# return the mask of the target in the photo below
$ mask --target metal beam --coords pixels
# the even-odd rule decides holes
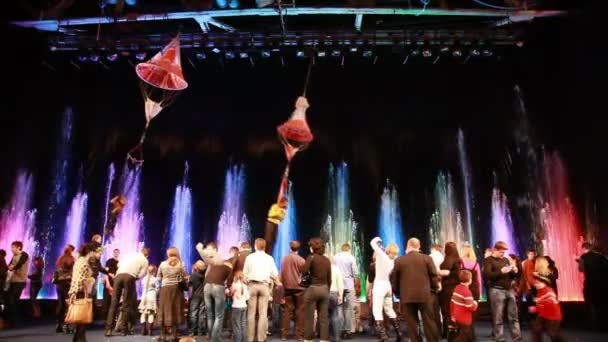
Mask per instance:
[[[486,9],[459,9],[455,10],[431,9],[373,8],[339,8],[323,7],[319,8],[298,7],[282,12],[286,16],[303,15],[376,15],[399,16],[445,16],[501,18],[510,17],[533,17],[531,18],[558,16],[566,14],[568,12],[555,10],[531,11],[510,11]],[[215,18],[230,17],[261,16],[279,16],[279,12],[272,8],[252,8],[250,9],[226,10],[219,10],[192,12],[175,12],[156,14],[141,14],[134,17],[109,17],[105,16],[52,20],[18,21],[11,22],[16,26],[32,28],[45,31],[57,31],[62,27],[84,25],[109,24],[129,22],[160,21],[169,20],[192,19],[203,17]],[[228,26],[222,24],[223,28]]]

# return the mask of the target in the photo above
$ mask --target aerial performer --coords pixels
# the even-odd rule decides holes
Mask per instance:
[[[144,98],[146,125],[140,138],[139,144],[133,148],[128,153],[128,159],[132,162],[140,165],[144,162],[143,153],[143,145],[150,122],[153,119],[165,108],[175,101],[180,92],[187,88],[188,84],[184,78],[181,65],[180,52],[180,45],[179,34],[174,39],[159,52],[149,60],[136,65],[136,72],[140,80],[140,88]]]
[[[127,200],[126,196],[122,195],[118,195],[111,199],[110,202],[111,209],[110,210],[109,215],[104,231],[105,236],[113,237],[114,229],[116,225],[118,217],[126,205],[127,204]]]
[[[282,178],[276,203],[273,203],[269,211],[265,229],[266,253],[272,253],[273,245],[276,237],[279,224],[284,219],[288,205],[287,192],[289,184],[289,176],[290,164],[297,152],[301,151],[307,148],[314,138],[306,119],[306,112],[310,105],[306,97],[306,92],[311,72],[313,62],[312,57],[309,63],[303,94],[304,95],[298,97],[295,104],[295,109],[290,118],[284,123],[277,127],[277,131],[281,142],[283,144],[287,162]]]

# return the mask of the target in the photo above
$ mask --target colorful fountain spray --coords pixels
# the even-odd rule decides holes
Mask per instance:
[[[64,246],[60,246],[55,242],[64,241],[60,237],[58,240],[56,235],[64,231],[69,208],[68,191],[69,186],[68,181],[70,175],[71,163],[71,152],[73,120],[74,114],[71,107],[67,107],[64,112],[59,132],[54,163],[51,175],[51,187],[48,201],[41,213],[43,221],[41,228],[37,235],[38,240],[45,241],[42,245],[42,256],[45,262],[45,266],[43,287],[40,292],[39,296],[43,298],[55,297],[55,286],[51,283],[51,279],[55,266],[55,262],[62,252]],[[40,254],[32,255],[32,257]]]
[[[365,241],[362,234],[359,230],[352,211],[350,207],[350,195],[348,165],[344,162],[337,166],[331,165],[329,170],[328,201],[329,212],[326,221],[322,230],[322,237],[327,243],[327,251],[330,255],[334,255],[340,251],[340,248],[343,243],[350,243],[351,247],[351,252],[357,261],[360,271],[360,278],[362,282],[363,293],[361,298],[364,299],[366,280],[366,271],[369,261],[364,259],[363,248]]]
[[[62,242],[63,240],[62,246],[66,246],[70,244],[78,248],[84,240],[84,235],[86,223],[88,196],[85,192],[78,192],[73,199],[71,205],[70,210],[66,219],[66,226],[64,232]],[[59,249],[63,252],[63,248]]]
[[[574,257],[580,254],[579,246],[582,239],[574,207],[570,201],[568,179],[566,168],[558,153],[547,153],[544,157],[544,166],[545,194],[546,202],[544,208],[540,211],[540,216],[545,235],[543,240],[544,254],[549,256],[554,260],[559,271],[559,276],[557,280],[558,294],[560,300],[573,301],[583,301],[583,296],[581,275],[578,271],[578,265]]]
[[[2,210],[0,218],[0,249],[4,249],[7,253],[7,262],[12,258],[11,245],[12,241],[21,241],[23,244],[23,250],[30,255],[30,262],[39,247],[38,241],[35,236],[35,228],[36,210],[31,208],[31,203],[33,191],[33,177],[28,173],[24,171],[19,171],[18,173],[11,200],[7,207]],[[25,290],[22,294],[22,298],[28,298],[29,291]]]
[[[471,177],[471,172],[469,166],[469,162],[466,150],[465,140],[463,130],[459,128],[458,133],[458,138],[459,160],[464,189],[465,210],[466,226],[468,241],[471,245],[476,247],[474,239],[474,227],[472,213],[474,206],[474,200]]]
[[[518,246],[514,237],[513,225],[506,195],[497,188],[495,187],[492,193],[492,201],[491,205],[492,211],[492,245],[498,241],[503,241],[507,243],[509,248],[508,254],[513,254],[518,255]]]
[[[400,211],[399,198],[398,192],[388,179],[381,197],[379,225],[379,235],[385,245],[392,242],[399,246],[401,254],[403,254],[405,246],[404,241],[404,233],[402,229],[401,215]]]
[[[111,163],[108,168],[108,176],[106,184],[104,202],[104,215],[102,228],[106,226],[110,211],[111,210],[109,205],[111,198],[112,187],[115,177],[115,168],[113,163]],[[104,288],[102,282],[97,282],[97,298],[103,299],[103,292]],[[102,262],[106,260],[111,256],[111,251],[104,247],[104,252],[102,258]],[[110,237],[103,236],[103,243],[105,247],[107,240]]]
[[[452,181],[451,175],[440,172],[438,176],[435,188],[435,204],[436,208],[431,217],[430,223],[431,241],[434,244],[444,244],[448,242],[454,242],[460,247],[464,241],[470,241],[470,239],[464,231],[462,226],[461,215],[458,209],[454,187]]]
[[[296,212],[294,200],[291,181],[288,188],[288,208],[284,219],[281,223],[278,228],[277,238],[273,248],[273,256],[280,272],[282,258],[290,253],[289,242],[293,240],[297,239],[296,228]]]
[[[189,168],[188,163],[185,163],[185,169],[182,183],[177,186],[175,192],[171,223],[169,233],[169,239],[168,247],[174,246],[179,249],[181,257],[185,264],[189,272],[193,261],[191,252],[194,248],[192,241],[192,200],[191,191],[187,184],[188,180],[188,174]]]
[[[245,183],[245,177],[244,166],[230,166],[227,171],[225,179],[223,210],[218,224],[217,241],[220,253],[223,257],[228,257],[230,246],[238,246],[241,241],[251,241],[250,233],[251,229],[243,208]]]

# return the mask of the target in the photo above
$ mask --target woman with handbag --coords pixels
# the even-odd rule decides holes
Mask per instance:
[[[76,325],[76,330],[72,342],[86,342],[86,326],[92,323],[93,319],[93,309],[91,295],[95,281],[92,275],[90,264],[95,258],[99,259],[99,254],[95,245],[89,243],[82,245],[79,251],[79,257],[74,265],[69,293],[69,302],[68,311],[64,323]]]
[[[158,268],[157,280],[161,282],[160,297],[157,315],[157,321],[161,330],[159,341],[166,341],[166,333],[170,331],[171,337],[168,341],[178,341],[177,334],[177,327],[184,322],[184,293],[187,289],[187,280],[188,276],[183,263],[180,258],[179,251],[176,247],[170,247],[167,251],[167,260],[163,261]]]
[[[329,296],[330,288],[332,280],[331,273],[331,261],[324,255],[325,251],[325,242],[320,238],[313,238],[309,240],[309,245],[311,253],[307,258],[305,263],[301,269],[303,275],[302,278],[303,283],[302,286],[307,288],[304,295],[304,301],[306,316],[304,330],[304,335],[305,341],[312,341],[314,336],[314,318],[315,310],[317,310],[320,334],[321,341],[329,341],[329,322],[328,318]]]

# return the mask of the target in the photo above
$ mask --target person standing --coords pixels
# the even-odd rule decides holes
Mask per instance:
[[[516,277],[519,271],[516,265],[510,263],[509,259],[505,258],[505,253],[508,249],[508,245],[502,241],[498,241],[495,245],[491,256],[484,261],[484,275],[488,281],[489,293],[493,323],[493,335],[495,340],[499,341],[505,341],[504,334],[504,326],[503,319],[505,305],[507,309],[507,317],[510,326],[512,341],[521,341],[522,339],[519,323],[517,303],[515,296],[515,292],[512,287],[512,282]]]
[[[105,336],[111,336],[114,321],[117,308],[121,299],[123,300],[121,309],[122,313],[121,317],[121,321],[118,325],[124,327],[124,335],[126,336],[133,333],[133,327],[137,317],[137,300],[136,281],[142,278],[146,275],[149,264],[148,261],[149,249],[144,247],[140,252],[123,261],[117,271],[114,281],[114,288],[110,308],[107,314]]]
[[[4,325],[3,315],[5,308],[5,287],[7,279],[8,271],[8,265],[6,262],[6,251],[0,248],[0,330]]]
[[[247,314],[247,301],[249,298],[249,293],[248,288],[244,283],[244,274],[240,271],[234,275],[234,280],[231,287],[231,294],[233,299],[232,308],[232,328],[235,342],[246,342],[245,333],[247,330],[247,322],[246,318]]]
[[[343,328],[342,329],[342,338],[347,340],[350,339],[350,333],[353,327],[352,321],[355,290],[354,289],[354,283],[358,281],[359,271],[358,266],[354,257],[351,253],[351,245],[348,243],[344,243],[341,247],[341,252],[336,254],[333,258],[333,261],[340,271],[344,280],[344,295],[342,309]]]
[[[278,271],[273,257],[265,252],[266,246],[266,240],[259,238],[255,240],[255,252],[246,257],[243,273],[248,282],[249,296],[247,315],[247,341],[251,342],[255,340],[257,335],[257,341],[265,341],[267,336],[268,324],[268,305],[270,297],[270,287],[273,282],[278,280]],[[258,315],[257,330],[256,336],[256,314]]]
[[[14,325],[19,321],[19,302],[21,294],[26,287],[27,275],[29,264],[29,255],[23,250],[23,243],[20,241],[15,241],[11,243],[11,250],[13,255],[9,264],[8,269],[11,274],[8,281],[9,285],[6,296],[6,305],[9,315],[9,322]]]
[[[342,324],[340,314],[344,288],[344,284],[341,273],[335,264],[331,263],[331,277],[332,277],[329,296],[329,305],[328,312],[330,320],[331,332],[331,341],[336,342],[340,342],[340,331]]]
[[[439,273],[441,276],[441,290],[439,293],[439,302],[443,319],[442,337],[447,338],[448,327],[451,321],[450,305],[453,292],[456,286],[460,283],[459,278],[459,271],[463,268],[463,264],[458,252],[456,243],[452,242],[447,242],[445,245],[445,260],[441,263]]]
[[[191,334],[190,335],[194,337],[199,336],[203,336],[207,334],[205,312],[205,298],[204,294],[205,278],[205,274],[206,266],[202,260],[198,260],[192,267],[192,273],[189,279],[190,296],[189,309],[189,314]]]
[[[474,342],[473,325],[473,313],[478,309],[478,302],[473,297],[470,287],[473,280],[471,272],[466,269],[459,271],[459,280],[460,284],[454,289],[450,304],[450,311],[454,322],[458,327],[458,336],[455,338],[455,342]]]
[[[608,285],[608,261],[605,256],[597,252],[590,243],[586,242],[582,244],[582,255],[577,259],[580,273],[581,271],[584,275],[583,295],[588,308],[591,324],[593,330],[598,330],[605,327],[601,324],[601,319],[605,317],[606,309],[606,305],[608,305],[608,293],[606,289]]]
[[[57,321],[56,332],[59,333],[63,332],[68,333],[68,327],[64,325],[64,321],[67,309],[67,305],[66,302],[69,297],[68,295],[70,288],[72,277],[73,268],[76,260],[73,255],[75,248],[73,245],[68,245],[64,250],[63,255],[59,257],[56,264],[55,279],[54,278],[57,295]]]
[[[158,282],[156,277],[157,269],[155,265],[149,265],[148,270],[148,274],[141,280],[142,290],[142,298],[138,307],[140,314],[141,334],[144,336],[148,335],[152,336],[153,325],[154,323],[157,310]]]
[[[394,267],[394,259],[398,256],[399,249],[394,243],[390,243],[385,250],[381,246],[382,241],[378,236],[371,240],[370,244],[376,255],[375,274],[376,272],[372,296],[373,300],[372,309],[377,333],[382,341],[387,342],[388,338],[386,333],[383,318],[385,313],[393,327],[394,327],[397,341],[401,341],[401,333],[398,321],[396,319],[396,314],[393,308],[392,294],[392,289],[390,279],[390,274]]]
[[[432,304],[432,289],[438,289],[439,285],[438,280],[437,269],[431,257],[420,252],[420,241],[416,238],[410,238],[407,243],[406,254],[397,258],[394,263],[394,267],[391,276],[393,288],[399,291],[401,310],[405,315],[407,325],[407,329],[410,341],[417,342],[422,340],[418,334],[418,314],[420,313],[422,318],[424,331],[427,341],[432,342],[438,342],[438,328],[436,325]]]
[[[551,339],[551,341],[562,342],[566,340],[561,336],[560,328],[561,322],[563,318],[561,308],[556,293],[552,287],[551,274],[548,260],[544,257],[538,257],[535,266],[535,270],[533,274],[534,280],[533,286],[537,289],[537,295],[535,299],[535,306],[532,306],[528,309],[533,313],[537,313],[536,319],[533,325],[533,342],[541,342],[543,332],[547,333]]]
[[[34,258],[33,264],[34,268],[33,273],[27,276],[30,280],[30,298],[32,309],[32,316],[35,318],[40,318],[41,315],[40,308],[37,297],[42,287],[42,283],[44,266],[44,261],[42,257],[38,256]]]
[[[304,300],[303,302],[304,289],[300,287],[301,277],[300,268],[304,265],[305,261],[302,257],[297,254],[301,246],[299,241],[294,240],[290,242],[291,253],[283,258],[281,265],[281,282],[284,287],[285,304],[282,319],[281,338],[286,340],[290,332],[290,325],[292,318],[292,311],[295,312],[295,338],[299,340],[303,338],[304,316]]]
[[[179,325],[183,323],[184,317],[184,290],[179,283],[186,282],[188,277],[185,266],[180,257],[179,250],[175,247],[171,247],[167,249],[167,259],[158,266],[157,278],[161,283],[161,287],[157,317],[157,321],[161,331],[160,339],[164,341],[166,332],[171,333],[171,341],[177,340],[177,330]]]
[[[97,247],[92,243],[87,243],[82,245],[79,251],[79,256],[74,265],[70,287],[68,292],[69,302],[73,302],[75,300],[90,297],[93,291],[95,280],[92,276],[92,271],[90,265],[94,263],[94,259],[99,259],[100,254],[97,250]],[[75,332],[72,341],[75,342],[86,342],[86,324],[77,324]]]
[[[325,242],[320,238],[311,238],[308,243],[311,254],[308,256],[304,265],[301,269],[302,274],[309,273],[311,280],[310,285],[306,290],[304,297],[305,309],[306,314],[304,330],[304,337],[305,341],[312,341],[314,337],[315,310],[317,311],[320,336],[321,341],[330,341],[328,318],[329,294],[332,279],[331,262],[325,255]]]
[[[114,285],[114,280],[118,267],[119,262],[120,250],[115,248],[113,251],[112,257],[106,261],[105,268],[106,277],[105,278],[103,294],[103,313],[107,314],[111,303],[113,287]]]

